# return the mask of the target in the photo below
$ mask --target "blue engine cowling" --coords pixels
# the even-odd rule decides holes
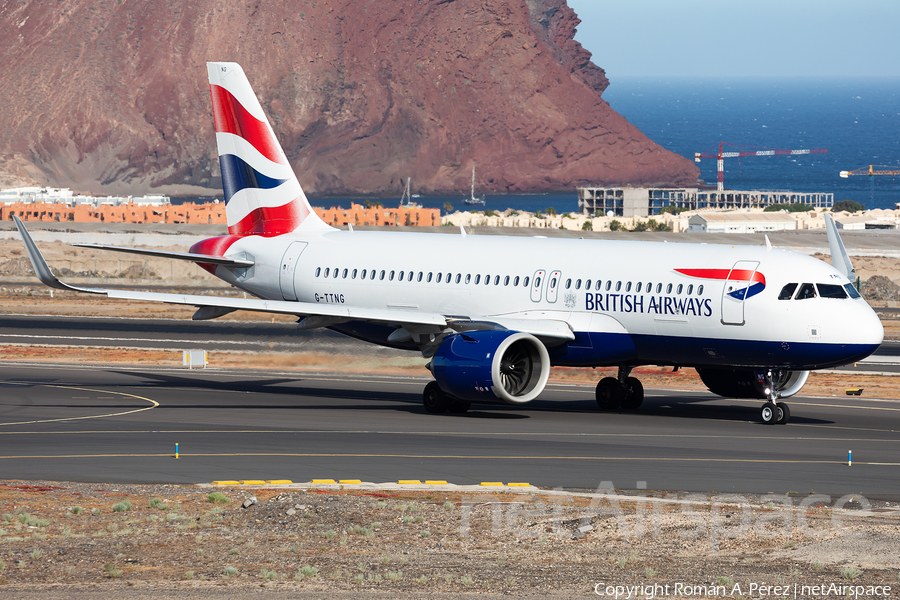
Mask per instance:
[[[442,391],[458,399],[469,402],[476,401],[500,401],[517,404],[531,401],[543,391],[549,377],[550,359],[545,346],[534,336],[526,333],[510,331],[474,331],[449,336],[438,347],[432,362],[432,372]]]

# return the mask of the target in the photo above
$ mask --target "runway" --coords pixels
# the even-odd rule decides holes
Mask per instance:
[[[498,481],[590,490],[610,482],[619,489],[776,493],[863,494],[870,498],[900,499],[900,401],[863,398],[798,396],[791,400],[792,421],[783,427],[758,424],[758,402],[723,399],[707,393],[650,390],[639,413],[603,413],[596,408],[593,387],[551,384],[539,400],[524,406],[480,406],[463,415],[427,415],[420,402],[426,379],[327,373],[312,375],[273,372],[22,365],[0,364],[0,478],[138,483],[151,482],[191,483],[227,479],[289,479],[297,481],[325,478],[386,482],[402,479],[438,479],[460,484]],[[853,466],[847,466],[847,450],[853,450]]]

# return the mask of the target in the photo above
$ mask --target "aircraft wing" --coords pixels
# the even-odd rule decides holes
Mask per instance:
[[[96,249],[143,255],[189,261],[197,263],[202,263],[222,265],[239,268],[246,268],[255,265],[254,261],[248,260],[200,254],[147,249],[133,248],[105,245],[82,243],[73,243],[72,246]]]
[[[542,338],[563,339],[574,339],[574,334],[565,322],[550,320],[490,318],[477,319],[411,310],[312,303],[254,298],[241,298],[97,288],[83,288],[64,283],[55,276],[20,219],[14,215],[14,220],[22,238],[36,275],[47,286],[58,289],[105,295],[109,298],[149,301],[194,306],[200,309],[195,315],[195,319],[213,318],[238,310],[294,315],[307,318],[300,323],[302,328],[313,328],[354,320],[392,324],[410,329],[432,328],[435,333],[448,329],[459,332],[487,329],[508,329],[529,333]],[[221,258],[191,254],[186,260],[195,260],[201,256],[200,262],[215,262],[206,258]],[[253,264],[250,260],[238,262]],[[81,244],[90,247],[99,246]]]

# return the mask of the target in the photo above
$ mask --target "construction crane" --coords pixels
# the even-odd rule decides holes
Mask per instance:
[[[874,175],[891,175],[895,176],[900,175],[900,167],[892,167],[877,165],[869,165],[869,166],[850,171],[840,171],[840,177],[847,178],[852,175],[869,175],[869,209],[875,209],[874,200]]]
[[[710,153],[695,153],[695,162],[699,163],[701,158],[717,158],[718,177],[717,182],[717,187],[718,191],[724,191],[724,158],[758,156],[791,155],[819,154],[829,152],[825,149],[780,150],[780,149],[765,148],[757,150],[745,150],[734,144],[720,142],[718,148],[718,152],[714,154]],[[724,152],[724,145],[739,149],[736,151]]]

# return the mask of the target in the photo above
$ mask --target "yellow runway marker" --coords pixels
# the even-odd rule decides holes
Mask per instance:
[[[159,403],[151,399],[131,394],[120,392],[111,392],[107,390],[99,390],[93,389],[59,385],[30,383],[28,382],[6,382],[7,385],[36,385],[59,389],[76,390],[84,392],[105,393],[111,393],[119,396],[132,398],[143,401],[149,402],[152,406],[116,413],[75,417],[14,422],[4,423],[0,423],[0,426],[5,426],[29,424],[70,421],[103,418],[121,416],[140,412],[150,410],[159,406]],[[86,397],[76,397],[79,399],[89,399]]]

